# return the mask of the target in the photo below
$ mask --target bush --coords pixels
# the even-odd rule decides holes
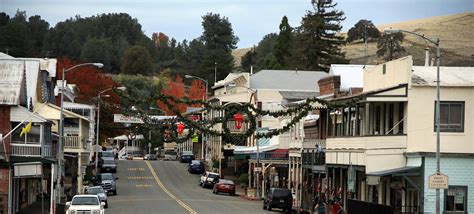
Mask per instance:
[[[248,173],[244,173],[239,176],[239,180],[241,184],[247,184],[248,186],[248,175],[249,177]]]

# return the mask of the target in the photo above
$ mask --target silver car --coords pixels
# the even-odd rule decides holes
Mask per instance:
[[[163,160],[177,160],[177,153],[173,150],[167,150],[169,151],[165,151],[165,155]]]
[[[107,193],[106,189],[105,191],[101,186],[94,186],[90,187],[87,187],[85,190],[85,194],[92,195],[97,195],[99,197],[100,201],[105,203],[105,204],[104,208],[108,208]]]

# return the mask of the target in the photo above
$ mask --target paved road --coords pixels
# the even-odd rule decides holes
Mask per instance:
[[[219,195],[212,194],[212,190],[203,188],[198,185],[199,175],[188,174],[186,165],[175,161],[148,161],[136,160],[132,161],[120,160],[117,177],[119,177],[118,184],[118,196],[109,196],[109,202],[110,206],[105,213],[129,214],[152,213],[163,213],[218,214],[223,213],[227,214],[258,213],[279,213],[274,211],[270,212],[262,210],[262,203],[259,201],[250,201],[237,196]]]

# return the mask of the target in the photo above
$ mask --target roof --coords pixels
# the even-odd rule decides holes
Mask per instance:
[[[279,91],[280,95],[285,99],[290,100],[299,100],[316,97],[319,96],[319,92],[315,92],[297,91]]]
[[[95,106],[93,105],[84,104],[80,103],[76,103],[64,101],[63,103],[64,107],[64,108],[71,109],[95,109]]]
[[[39,114],[46,118],[53,120],[59,120],[60,118],[60,107],[50,103],[46,103],[41,105],[37,109],[35,105],[35,109],[38,113]],[[89,119],[83,116],[70,111],[65,109],[63,109],[65,119],[66,118],[79,118],[84,120],[89,121]]]
[[[0,104],[7,105],[20,105],[20,98],[21,92],[24,76],[24,70],[25,66],[24,62],[15,60],[0,60]]]
[[[363,87],[363,74],[364,68],[368,68],[375,67],[372,65],[364,65],[342,64],[332,64],[329,71],[329,74],[333,75],[340,76],[341,86],[340,84],[340,89],[344,91],[348,91],[350,88],[359,87]]]
[[[259,90],[264,89],[276,90],[289,91],[306,91],[319,92],[319,87],[317,82],[322,78],[328,76],[328,73],[321,71],[315,71],[281,70],[262,70],[250,76],[250,88]]]
[[[26,108],[22,106],[18,105],[17,106],[11,107],[10,114],[10,121],[14,122],[30,121],[38,123],[52,122],[47,119],[37,114],[30,111]]]
[[[214,88],[213,89],[225,86],[225,85],[233,82],[243,84],[241,83],[246,83],[250,74],[245,72],[241,73],[229,73],[224,79],[217,82],[210,88]]]
[[[470,87],[474,86],[474,67],[440,67],[440,86],[466,87]],[[412,80],[412,84],[416,86],[436,86],[437,71],[437,67],[419,66],[413,66]]]

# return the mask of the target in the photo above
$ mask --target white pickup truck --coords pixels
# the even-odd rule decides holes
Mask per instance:
[[[200,183],[198,184],[204,188],[209,186],[212,187],[213,187],[216,181],[217,182],[220,178],[220,177],[218,173],[208,172],[206,172],[202,174],[200,178]]]
[[[83,213],[98,214],[103,214],[105,213],[104,206],[105,206],[105,202],[100,202],[99,196],[95,195],[77,195],[75,196],[74,196],[71,202],[66,202],[66,206],[68,206],[68,208],[66,212],[68,214]]]

